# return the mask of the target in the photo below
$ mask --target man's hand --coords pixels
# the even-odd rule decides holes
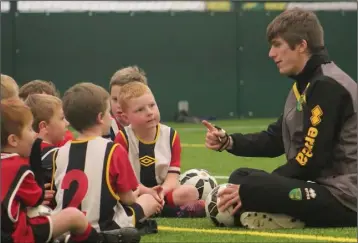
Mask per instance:
[[[44,199],[42,203],[42,205],[49,205],[55,194],[55,191],[54,190],[50,190],[51,186],[51,185],[52,184],[48,183],[44,185],[45,190]]]
[[[205,142],[205,146],[210,149],[216,151],[223,150],[227,148],[231,145],[230,140],[231,140],[224,130],[216,128],[216,127],[209,122],[203,119],[202,123],[207,129],[206,137]]]
[[[217,206],[219,211],[224,211],[230,207],[233,206],[234,208],[232,212],[232,215],[234,215],[241,206],[241,201],[239,196],[239,192],[240,186],[241,185],[229,184],[226,188],[222,190],[218,193],[218,197],[220,200]]]

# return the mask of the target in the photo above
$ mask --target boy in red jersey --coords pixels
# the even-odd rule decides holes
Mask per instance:
[[[64,113],[62,107],[62,101],[55,96],[44,94],[30,94],[25,101],[26,105],[30,108],[34,118],[33,126],[33,130],[37,133],[37,137],[42,139],[41,147],[42,155],[41,154],[42,167],[44,171],[44,183],[51,183],[53,175],[53,158],[57,150],[57,144],[63,141],[66,130],[67,132],[68,123],[64,116]]]

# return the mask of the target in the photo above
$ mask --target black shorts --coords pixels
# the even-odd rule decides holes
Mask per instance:
[[[134,225],[135,225],[144,218],[145,218],[145,215],[143,209],[139,204],[135,203],[130,206],[124,205],[123,206],[123,207],[125,211],[128,216],[132,216],[133,217]]]
[[[33,233],[35,241],[36,242],[43,242],[43,243],[52,241],[52,234],[53,230],[52,227],[53,227],[51,218],[47,216],[38,216],[40,217],[30,218],[29,220]]]

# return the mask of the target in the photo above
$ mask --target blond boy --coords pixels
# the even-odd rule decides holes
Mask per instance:
[[[170,207],[179,209],[175,213],[172,209],[170,215],[161,215],[171,217],[205,217],[204,201],[198,200],[199,196],[198,190],[194,186],[188,185],[179,185],[179,180],[181,157],[181,146],[178,133],[172,128],[160,123],[160,113],[154,97],[149,87],[143,83],[139,82],[131,82],[122,86],[119,92],[119,104],[123,112],[123,116],[127,119],[130,125],[121,130],[114,141],[124,146],[129,151],[129,158],[134,169],[138,180],[140,181],[140,194],[149,194],[156,195],[157,191],[152,189],[159,185],[164,189],[160,194],[160,198],[165,200],[166,204]]]

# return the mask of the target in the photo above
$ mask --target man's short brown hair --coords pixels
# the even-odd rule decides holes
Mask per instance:
[[[25,102],[26,104],[30,108],[34,118],[33,124],[33,128],[35,132],[39,133],[39,125],[41,121],[49,122],[50,120],[54,115],[56,111],[62,108],[62,102],[58,97],[46,94],[33,94],[29,95]]]
[[[294,9],[287,10],[278,15],[267,27],[267,38],[270,43],[274,38],[280,37],[287,42],[291,49],[294,49],[296,45],[301,43],[303,39],[306,40],[309,52],[312,53],[324,46],[324,32],[319,20],[316,15],[316,14],[311,11],[304,10],[299,8],[292,8]]]
[[[19,88],[15,80],[11,77],[7,75],[1,74],[1,99],[6,99],[14,97],[18,97],[19,92]]]
[[[46,94],[54,96],[59,97],[59,93],[55,86],[53,82],[49,81],[39,80],[33,80],[23,85],[20,89],[19,93],[20,99],[21,97],[24,101],[29,95],[34,94]]]
[[[140,82],[131,82],[122,86],[119,93],[119,103],[124,112],[127,108],[128,110],[128,104],[129,100],[143,96],[143,95],[148,93],[152,93],[149,87],[146,85]]]
[[[1,146],[8,146],[8,137],[12,134],[17,135],[15,136],[21,137],[23,131],[26,125],[31,122],[33,118],[30,108],[24,104],[24,102],[17,97],[13,98],[3,99],[1,101]]]
[[[121,69],[115,72],[112,77],[110,81],[110,91],[112,87],[112,86],[116,85],[121,86],[131,82],[140,82],[146,85],[147,85],[147,80],[145,72],[137,66],[130,66]]]
[[[80,83],[73,86],[66,91],[62,99],[63,101],[63,107],[66,118],[73,128],[80,132],[92,127],[97,124],[97,118],[99,113],[104,114],[107,108],[109,99],[109,93],[105,89],[100,86],[91,83],[83,82],[85,83]]]

